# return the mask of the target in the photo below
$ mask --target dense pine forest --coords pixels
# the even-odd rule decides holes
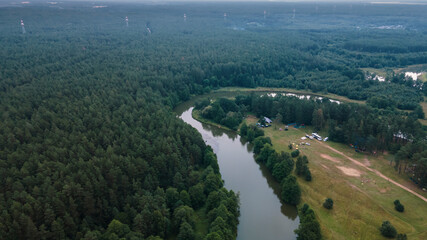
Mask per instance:
[[[408,131],[413,137],[422,138],[415,118],[425,118],[419,104],[427,93],[424,83],[393,73],[387,75],[385,82],[370,80],[361,68],[401,68],[411,65],[427,64],[427,45],[426,6],[409,5],[399,6],[360,4],[285,4],[191,3],[157,4],[72,2],[16,4],[0,2],[0,187],[0,239],[236,239],[239,213],[238,194],[224,188],[215,155],[204,143],[199,133],[176,117],[172,108],[192,97],[226,86],[257,87],[283,87],[338,94],[353,99],[366,100],[372,107],[346,105],[325,107],[331,121],[330,131],[338,131],[359,124],[361,118],[377,123],[382,130],[359,127],[357,133],[336,133],[335,141],[350,142],[359,136],[378,142],[378,150],[394,147],[381,145],[383,137],[391,137],[392,130]],[[422,146],[415,142],[400,149],[400,162],[425,159]],[[260,115],[276,115],[278,111],[259,105]],[[321,103],[309,102],[307,112],[318,109]],[[281,109],[283,118],[299,118]],[[196,218],[204,218],[206,226],[196,224]],[[350,114],[350,109],[364,112],[358,116]],[[21,18],[25,24],[25,34],[20,23]],[[309,125],[312,121],[311,114],[306,120]],[[415,110],[408,114],[399,110]],[[421,153],[412,155],[411,150]],[[383,116],[387,121],[379,121]]]

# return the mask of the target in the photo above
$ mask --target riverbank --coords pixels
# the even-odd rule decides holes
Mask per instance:
[[[296,238],[294,231],[299,225],[299,219],[295,206],[284,204],[279,199],[280,186],[274,182],[273,178],[269,172],[264,168],[256,163],[253,156],[252,146],[238,136],[234,131],[230,131],[197,121],[192,116],[192,107],[186,104],[176,112],[182,120],[198,130],[206,144],[210,145],[216,154],[218,159],[219,169],[226,188],[230,189],[239,194],[240,204],[240,214],[237,240],[272,240],[283,239],[284,235],[288,240],[295,240]],[[206,224],[196,225],[196,230],[200,232],[206,231]]]

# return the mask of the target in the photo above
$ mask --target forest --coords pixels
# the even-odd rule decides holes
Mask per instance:
[[[410,167],[407,163],[425,161],[421,127],[415,119],[425,117],[419,104],[427,94],[425,83],[407,78],[400,74],[390,74],[385,82],[369,80],[362,68],[397,68],[418,64],[427,64],[427,45],[426,6],[407,5],[403,7],[359,4],[342,4],[268,3],[174,3],[163,4],[67,2],[49,3],[36,1],[28,4],[0,2],[0,182],[0,239],[236,239],[239,213],[238,194],[225,189],[212,149],[205,145],[199,133],[176,117],[172,108],[192,97],[226,86],[256,87],[283,87],[342,95],[352,99],[367,100],[369,106],[308,102],[285,98],[275,99],[253,97],[253,103],[244,97],[236,100],[237,111],[224,110],[224,124],[234,128],[239,115],[250,109],[260,115],[275,117],[280,113],[284,122],[293,121],[325,127],[313,119],[313,110],[321,110],[335,141],[365,145],[374,141],[376,150],[390,149],[397,153],[397,169]],[[403,147],[393,139],[393,134],[400,131],[414,142]],[[200,216],[206,219],[206,226],[200,228],[194,220]],[[425,168],[417,167],[416,172],[425,179]],[[276,107],[279,102],[290,109]],[[404,26],[384,29],[383,26]],[[399,110],[412,110],[409,114]],[[360,125],[363,120],[371,124]]]

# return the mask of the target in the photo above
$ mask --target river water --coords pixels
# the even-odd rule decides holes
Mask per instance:
[[[199,131],[206,143],[212,147],[218,158],[218,162],[223,180],[225,181],[225,187],[239,193],[240,195],[240,207],[241,215],[239,219],[238,232],[237,240],[264,240],[297,239],[294,230],[299,226],[299,219],[297,215],[297,211],[295,207],[283,203],[279,200],[280,192],[280,185],[274,181],[271,175],[264,166],[259,165],[255,162],[252,150],[252,146],[243,140],[236,133],[213,126],[201,123],[192,118],[193,103],[188,102],[177,107],[175,111],[181,119]]]

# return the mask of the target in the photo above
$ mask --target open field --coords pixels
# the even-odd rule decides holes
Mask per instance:
[[[253,88],[233,87],[227,87],[214,91],[215,92],[282,92],[299,94],[304,95],[304,94],[309,95],[313,95],[338,100],[344,102],[349,102],[354,103],[365,104],[365,101],[356,100],[350,99],[346,97],[334,94],[328,93],[315,93],[310,91],[304,90],[298,90],[287,88],[271,88],[261,87]]]
[[[299,182],[302,189],[302,202],[307,203],[314,209],[320,220],[322,232],[326,239],[384,239],[378,229],[384,220],[388,220],[394,225],[399,233],[406,233],[409,239],[427,239],[427,202],[392,183],[395,182],[409,188],[425,198],[427,194],[414,186],[404,175],[398,175],[389,164],[390,155],[381,155],[377,157],[354,152],[352,148],[339,143],[329,142],[320,142],[316,140],[300,140],[307,133],[311,134],[312,129],[310,127],[299,129],[291,128],[287,131],[281,131],[277,129],[285,127],[281,124],[273,124],[273,126],[264,129],[266,136],[270,137],[276,151],[289,151],[288,147],[289,143],[299,144],[304,141],[309,141],[312,146],[300,145],[299,149],[303,155],[307,156],[309,160],[309,165],[313,178],[313,182],[307,182],[300,178]],[[322,203],[328,196],[334,200],[334,210],[327,210],[322,207]],[[393,203],[396,198],[400,200],[405,207],[405,212],[401,213],[395,211]],[[386,178],[390,178],[392,182],[378,176],[375,170],[380,171]],[[245,120],[249,123],[256,122],[257,118],[249,117]],[[323,137],[326,133],[319,132]]]

